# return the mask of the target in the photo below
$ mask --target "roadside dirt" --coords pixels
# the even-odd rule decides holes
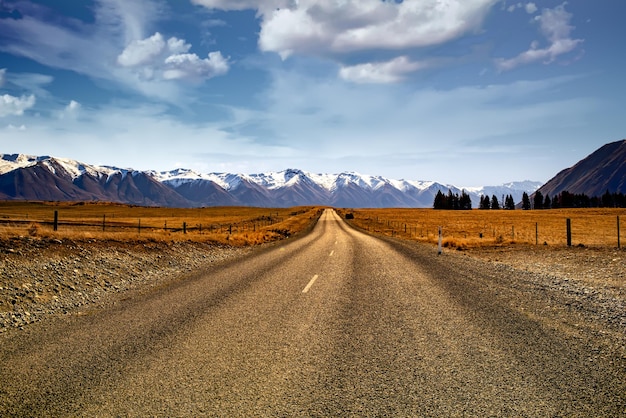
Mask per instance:
[[[42,320],[51,315],[79,315],[95,306],[114,302],[116,298],[129,297],[131,292],[142,292],[171,280],[177,279],[210,263],[219,262],[250,250],[191,242],[156,242],[144,241],[132,242],[88,240],[82,241],[47,239],[21,237],[0,241],[0,334],[12,328],[22,328],[31,323]]]
[[[626,251],[615,248],[517,245],[513,246],[470,249],[464,252],[454,251],[455,255],[460,253],[458,260],[467,257],[479,264],[488,281],[491,274],[500,279],[494,279],[494,285],[506,287],[507,291],[530,297],[532,305],[521,308],[529,316],[563,332],[586,339],[591,335],[594,340],[603,342],[626,360]],[[518,303],[514,300],[510,300],[512,306]]]
[[[536,246],[515,244],[511,246],[480,248],[467,250],[467,254],[480,259],[494,263],[506,264],[518,270],[549,275],[568,281],[574,281],[590,288],[610,288],[626,299],[626,251],[615,248],[597,247]]]

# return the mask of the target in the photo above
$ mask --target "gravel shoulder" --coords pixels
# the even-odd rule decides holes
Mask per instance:
[[[472,249],[457,258],[468,259],[480,264],[478,268],[482,271],[493,272],[493,281],[486,277],[493,285],[503,287],[501,295],[509,294],[510,306],[516,306],[527,315],[549,327],[581,339],[592,340],[604,345],[621,357],[622,361],[626,360],[626,252],[617,248],[521,246],[517,245],[506,247]]]
[[[129,298],[133,292],[144,292],[173,280],[177,280],[208,265],[242,255],[251,249],[246,249],[212,245],[194,242],[158,242],[142,241],[132,242],[88,240],[82,241],[47,239],[21,237],[0,241],[0,333],[36,322],[55,315],[79,315],[86,310],[113,303],[120,298]]]

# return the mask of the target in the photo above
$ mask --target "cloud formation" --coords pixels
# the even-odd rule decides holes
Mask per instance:
[[[74,100],[71,100],[69,104],[64,108],[62,112],[60,112],[59,117],[61,119],[76,119],[82,107],[80,103]]]
[[[410,60],[406,54],[408,50],[442,44],[479,29],[487,13],[498,0],[451,0],[444,2],[436,0],[405,0],[401,2],[373,0],[222,0],[191,0],[196,4],[212,9],[232,10],[255,9],[260,17],[261,25],[258,42],[259,49],[266,52],[275,52],[285,59],[293,55],[306,55],[331,57],[341,62],[341,56],[357,52],[372,51],[391,51],[399,53],[397,57],[385,62],[367,61],[354,65],[340,65],[339,76],[345,80],[361,83],[387,83],[401,81],[405,75],[423,68],[423,64]]]
[[[532,14],[536,13],[538,9],[535,3],[531,2],[525,4],[521,2],[519,2],[519,3],[508,6],[507,9],[508,12],[513,12],[518,9],[524,8],[525,10],[528,14]]]
[[[339,76],[346,81],[351,81],[357,83],[395,83],[403,80],[407,74],[414,72],[427,67],[426,63],[411,61],[407,56],[401,56],[390,61],[360,64],[352,66],[342,66],[339,72]]]
[[[132,41],[117,58],[117,63],[123,67],[135,69],[140,76],[145,79],[156,79],[173,80],[182,79],[199,81],[227,73],[229,69],[229,62],[219,51],[209,53],[208,58],[202,59],[196,54],[188,52],[192,46],[183,40],[172,36],[166,42],[161,33],[157,32],[146,39]]]
[[[165,51],[166,45],[162,35],[157,31],[153,36],[142,40],[134,40],[127,46],[117,58],[118,64],[124,67],[134,67],[151,63]]]
[[[529,49],[510,59],[500,58],[495,60],[496,67],[501,71],[508,71],[520,66],[538,61],[542,61],[546,64],[552,63],[561,55],[571,52],[577,48],[583,41],[582,39],[572,39],[571,33],[575,28],[569,24],[573,15],[565,10],[566,2],[553,9],[543,9],[541,15],[534,18],[533,22],[538,22],[540,26],[540,31],[550,44],[545,47],[540,49],[540,44],[537,40],[532,42]]]
[[[18,97],[12,96],[8,94],[0,95],[0,117],[11,116],[9,115],[19,116],[23,115],[25,110],[32,108],[35,105],[36,99],[34,95],[24,96]]]
[[[449,41],[478,28],[486,14],[495,1],[491,0],[475,0],[469,1],[451,0],[447,2],[406,0],[400,3],[375,0],[348,0],[341,2],[330,0],[320,1],[302,0],[288,7],[274,10],[263,15],[259,43],[261,50],[275,52],[285,58],[292,54],[320,54],[333,53],[340,54],[373,49],[397,50],[435,45]]]

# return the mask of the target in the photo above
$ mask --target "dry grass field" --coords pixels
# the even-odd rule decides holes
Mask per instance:
[[[571,209],[522,211],[488,210],[454,211],[427,209],[364,209],[350,210],[344,209],[340,211],[344,217],[348,213],[354,214],[353,224],[365,230],[376,233],[424,242],[434,243],[438,242],[438,229],[442,226],[443,246],[460,249],[493,246],[502,246],[514,244],[533,244],[559,246],[567,246],[567,218],[571,223],[571,246],[581,246],[618,247],[618,216],[620,220],[621,247],[626,246],[626,209]]]
[[[320,207],[268,208],[234,207],[217,207],[190,209],[160,208],[132,206],[117,204],[91,203],[61,203],[0,201],[0,239],[22,236],[83,240],[87,239],[165,241],[194,241],[239,246],[260,244],[291,236],[309,227],[322,211]],[[53,230],[55,211],[57,215],[57,231]]]
[[[238,246],[259,244],[291,236],[308,228],[321,212],[321,207],[269,208],[231,207],[216,207],[189,209],[159,208],[97,203],[61,203],[0,201],[0,239],[22,236],[79,239],[183,241],[210,242]],[[428,243],[437,243],[438,229],[442,228],[444,247],[460,249],[525,244],[563,246],[567,244],[566,220],[571,219],[571,237],[573,246],[618,247],[618,217],[620,221],[621,246],[626,245],[626,209],[572,209],[523,211],[489,210],[453,211],[426,209],[339,209],[341,216],[352,213],[355,218],[349,222],[367,231]],[[57,231],[53,225],[55,211],[58,215]]]

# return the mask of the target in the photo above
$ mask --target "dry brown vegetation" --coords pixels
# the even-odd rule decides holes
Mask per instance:
[[[232,245],[237,246],[256,245],[292,236],[310,227],[318,217],[322,209],[318,207],[268,208],[234,207],[218,207],[187,209],[142,207],[118,204],[88,203],[8,202],[0,202],[0,239],[6,239],[18,236],[81,240],[94,239],[124,241],[129,240],[152,241],[190,241]],[[54,212],[58,214],[57,231],[54,230]]]
[[[442,226],[443,246],[459,249],[517,244],[531,244],[564,246],[567,244],[566,219],[571,219],[572,245],[617,247],[618,239],[618,217],[621,224],[620,232],[622,248],[626,243],[626,209],[581,209],[535,210],[528,211],[518,210],[480,210],[456,211],[425,209],[363,209],[351,210],[343,209],[341,214],[353,213],[354,219],[348,222],[370,232],[435,244],[438,240],[438,229]]]

